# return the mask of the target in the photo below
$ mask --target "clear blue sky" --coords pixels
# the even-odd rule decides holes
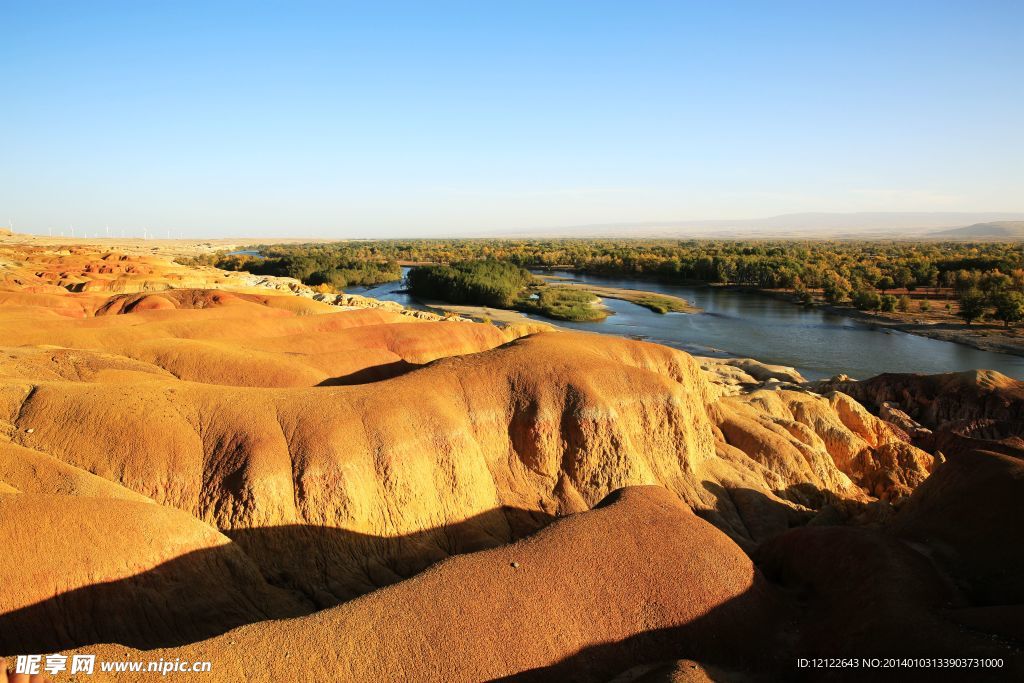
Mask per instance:
[[[800,211],[1024,211],[1024,2],[944,2],[508,2],[67,2],[0,0],[0,224],[11,218],[18,230],[42,232],[72,225],[91,231],[106,225],[199,235],[441,235],[483,230],[613,222],[752,217]]]

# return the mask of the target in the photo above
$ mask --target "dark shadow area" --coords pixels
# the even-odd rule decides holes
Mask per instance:
[[[937,429],[948,423],[966,420],[996,420],[1019,424],[1024,423],[1024,384],[1017,382],[1006,382],[982,375],[979,379],[974,372],[955,372],[935,375],[922,375],[907,373],[884,373],[866,380],[834,383],[832,387],[852,397],[877,415],[883,403],[891,403],[927,428]]]
[[[376,536],[340,529],[302,524],[225,532],[235,543],[188,553],[134,576],[75,589],[35,604],[0,615],[0,655],[50,652],[99,643],[117,643],[141,649],[176,646],[208,638],[248,623],[311,613],[408,578],[445,558],[510,543],[549,524],[555,517],[539,512],[503,506],[457,523],[397,537]],[[138,539],[138,543],[149,543],[153,539]]]
[[[394,362],[368,367],[349,374],[326,379],[316,385],[321,387],[332,386],[341,386],[365,384],[386,380],[399,376],[423,366],[403,360],[399,360]]]
[[[778,498],[774,498],[761,491],[745,487],[724,487],[717,483],[705,480],[701,485],[715,497],[715,507],[711,510],[694,510],[697,514],[727,534],[748,553],[758,544],[775,537],[791,529],[810,524],[841,524],[853,511],[859,511],[862,506],[840,498],[833,493],[809,483],[791,485],[785,489],[771,492]],[[804,510],[794,508],[779,499],[791,502],[808,509]]]
[[[1019,680],[1024,671],[1015,621],[1022,612],[1010,605],[983,610],[929,556],[879,527],[810,526],[782,531],[759,544],[752,555],[758,571],[747,589],[685,624],[633,634],[619,640],[588,646],[556,662],[501,678],[505,681],[605,681],[641,665],[688,659],[759,680],[832,681],[893,680]],[[459,523],[392,538],[300,525],[233,532],[234,545],[190,553],[131,578],[82,588],[0,616],[0,654],[52,651],[102,642],[117,642],[141,648],[179,645],[211,637],[244,623],[308,613],[410,576],[448,556],[497,546],[536,531],[554,519],[543,513],[508,507],[492,510]],[[1004,668],[941,671],[931,668],[888,670],[798,668],[797,659],[823,657],[997,657],[1005,660]],[[559,639],[557,629],[524,631],[512,623],[510,631],[525,639]],[[318,662],[308,660],[300,677],[332,680],[338,671],[317,671]],[[386,647],[386,639],[403,637],[401,630],[369,635],[368,647]],[[787,508],[759,491],[741,489],[757,505]],[[260,561],[266,581],[255,587],[252,568],[239,550]],[[1022,575],[1018,549],[1006,560],[1007,579]],[[530,593],[531,600],[559,599],[558,585],[551,585],[551,595]],[[716,492],[736,508],[737,489]],[[612,505],[623,494],[611,493],[598,507]],[[1020,479],[1007,484],[1006,496],[1019,491]],[[988,480],[969,480],[966,487],[988,486]],[[613,612],[621,607],[613,600],[599,608]],[[1015,464],[1003,459],[992,476]],[[963,462],[967,471],[978,471],[980,463]],[[685,575],[669,575],[664,581],[686,581]],[[254,659],[273,657],[272,653],[253,652]],[[955,549],[964,540],[953,537],[948,541]],[[454,650],[446,654],[457,661],[461,652]],[[1004,519],[1004,525],[1018,525],[1018,519]],[[587,628],[568,622],[568,629]]]
[[[744,592],[691,622],[674,627],[649,630],[618,641],[590,646],[551,665],[528,670],[494,680],[509,683],[586,683],[610,680],[630,670],[652,664],[688,659],[735,672],[758,673],[765,680],[784,680],[790,665],[797,613],[784,594],[757,575],[753,585]]]
[[[936,430],[932,437],[933,448],[947,455],[953,455],[979,449],[1002,454],[1011,457],[1020,458],[1024,457],[1024,421],[1016,421],[985,419],[962,420],[945,424]]]
[[[933,561],[927,548],[910,546],[877,527],[834,526],[798,528],[760,546],[753,559],[768,580],[788,591],[803,610],[793,657],[812,658],[997,658],[1005,660],[1004,668],[939,670],[926,667],[866,670],[856,669],[800,672],[805,680],[979,680],[1020,680],[1024,667],[1021,644],[1003,640],[997,630],[967,631],[947,610],[971,606],[971,602],[946,572]]]
[[[590,646],[551,665],[525,671],[498,680],[512,682],[670,681],[671,663],[683,658],[727,672],[726,681],[1019,681],[1024,674],[1024,642],[1019,641],[1021,606],[975,609],[951,581],[929,558],[879,529],[835,526],[792,529],[762,544],[752,556],[759,571],[752,588],[693,621],[676,627],[655,629],[617,641]],[[849,658],[861,663],[866,658],[937,658],[1002,659],[1003,665],[997,668],[939,669],[929,666],[898,668],[813,668],[798,666],[799,659]],[[643,668],[661,664],[648,678],[643,675]],[[632,675],[615,678],[630,670]]]
[[[993,606],[1024,603],[1024,463],[1022,450],[1007,454],[987,446],[984,450],[978,449],[952,453],[912,495],[887,530],[893,536],[918,546],[928,547],[930,560],[952,578],[958,588],[974,606]]]
[[[728,599],[687,623],[631,634],[619,640],[587,646],[555,662],[500,679],[508,681],[606,681],[640,665],[688,659],[758,679],[808,681],[1024,680],[1024,634],[1020,627],[1024,597],[1024,467],[1020,458],[980,450],[951,455],[886,524],[846,525],[819,521],[827,508],[842,505],[829,492],[804,484],[773,492],[778,498],[820,506],[815,513],[795,510],[762,491],[703,482],[719,503],[703,516],[719,526],[744,530],[747,551],[758,570],[749,586],[744,581]],[[505,506],[454,524],[396,537],[382,537],[346,530],[300,525],[233,531],[231,545],[189,553],[133,577],[82,588],[0,616],[0,654],[52,651],[104,641],[145,648],[179,645],[207,638],[246,623],[311,613],[413,576],[446,557],[507,544],[553,522],[552,515]],[[1000,658],[1005,664],[997,669],[878,668],[800,669],[799,658]],[[586,617],[555,626],[519,628],[520,611],[492,590],[473,604],[504,605],[514,638],[553,641],[588,633]],[[653,617],[644,624],[660,626],[657,599],[642,591],[626,599],[619,591],[597,608],[613,614],[625,599],[649,601]],[[615,557],[596,556],[587,566],[620,581]],[[366,646],[387,648],[387,638],[402,638],[401,618],[381,622],[399,625],[394,632],[370,634]],[[528,593],[528,600],[559,602],[559,584],[552,582]],[[1012,438],[1018,428],[985,423],[973,433]],[[652,585],[686,582],[688,576],[660,570]],[[337,671],[316,671],[317,662],[303,662],[307,673],[330,681]],[[655,550],[679,538],[669,533],[657,536]],[[613,505],[624,492],[608,495],[597,507]],[[450,618],[458,621],[462,603],[449,604]],[[458,646],[469,648],[474,623],[466,623],[467,640]],[[457,661],[462,653],[450,647],[443,655]],[[693,545],[684,552],[701,553],[703,546]],[[737,570],[723,565],[722,576]]]

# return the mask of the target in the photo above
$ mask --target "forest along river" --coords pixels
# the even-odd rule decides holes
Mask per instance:
[[[578,323],[551,321],[538,315],[529,317],[573,329],[631,337],[678,348],[697,355],[747,357],[767,363],[793,366],[809,379],[823,379],[842,373],[861,380],[885,372],[939,373],[975,369],[992,369],[1017,379],[1024,379],[1024,357],[979,350],[960,344],[935,340],[881,327],[814,308],[805,308],[761,294],[707,287],[691,287],[625,279],[608,278],[568,272],[544,272],[570,281],[657,292],[682,297],[704,310],[698,314],[659,314],[629,302],[604,298],[603,303],[614,313],[602,322]],[[370,288],[352,288],[352,293],[397,302],[411,308],[430,310],[402,291],[401,281]]]

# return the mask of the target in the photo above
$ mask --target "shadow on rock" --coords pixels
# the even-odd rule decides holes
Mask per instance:
[[[549,524],[554,516],[503,506],[461,522],[398,537],[380,537],[341,529],[304,525],[293,525],[226,532],[235,543],[184,554],[142,573],[119,580],[102,582],[65,592],[43,601],[0,615],[0,655],[49,652],[99,643],[118,643],[144,649],[175,646],[208,638],[247,623],[307,614],[403,580],[448,557],[506,544]],[[254,572],[250,563],[239,563],[239,547],[264,574]]]

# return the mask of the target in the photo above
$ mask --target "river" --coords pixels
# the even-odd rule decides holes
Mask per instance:
[[[975,369],[992,369],[1017,379],[1024,379],[1024,357],[979,350],[965,345],[931,339],[877,326],[815,308],[806,308],[756,293],[705,287],[691,287],[563,272],[552,272],[544,274],[565,277],[577,282],[658,292],[682,297],[704,310],[698,314],[659,314],[629,302],[604,298],[604,304],[615,313],[602,322],[582,323],[551,321],[539,316],[530,316],[562,327],[647,340],[701,355],[748,357],[767,363],[793,366],[809,379],[821,379],[843,373],[862,380],[883,372],[937,373]],[[370,288],[352,288],[352,292],[380,299],[395,301],[409,307],[428,310],[403,291],[400,281]]]

